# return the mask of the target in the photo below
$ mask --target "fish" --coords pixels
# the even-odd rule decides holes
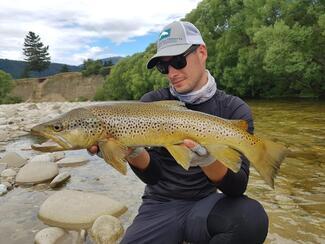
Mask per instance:
[[[125,175],[127,171],[127,163],[126,158],[130,147],[165,147],[174,158],[179,165],[188,170],[194,153],[182,143],[184,139],[190,139],[204,146],[210,155],[234,172],[239,172],[243,155],[247,158],[268,185],[274,188],[274,179],[278,172],[281,164],[288,153],[288,149],[284,145],[265,139],[260,138],[247,132],[248,123],[244,120],[229,120],[201,112],[188,109],[182,102],[171,100],[150,102],[137,102],[129,101],[113,103],[104,103],[76,108],[50,121],[33,126],[30,134],[44,137],[55,142],[46,146],[32,145],[32,149],[45,152],[52,152],[56,151],[85,149],[97,144],[105,161],[121,173]]]

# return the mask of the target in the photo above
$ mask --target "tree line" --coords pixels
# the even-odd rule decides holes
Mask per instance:
[[[207,67],[216,78],[218,87],[238,96],[254,98],[263,97],[325,97],[325,5],[323,0],[298,0],[286,1],[264,0],[204,0],[183,19],[192,22],[200,29],[208,49],[208,58]],[[147,59],[155,53],[155,47],[152,43],[143,53],[138,53],[124,59],[113,68],[104,85],[97,93],[95,99],[100,100],[138,99],[146,92],[168,85],[166,78],[155,70],[146,70]]]

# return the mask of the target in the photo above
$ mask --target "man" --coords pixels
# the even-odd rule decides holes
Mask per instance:
[[[265,240],[268,229],[268,218],[263,208],[258,202],[243,195],[246,189],[249,176],[249,161],[243,156],[241,168],[238,173],[234,173],[209,155],[205,148],[190,139],[184,140],[184,144],[198,155],[193,158],[188,172],[179,166],[165,148],[155,148],[147,149],[141,148],[131,149],[127,159],[132,169],[139,178],[147,184],[143,197],[143,202],[135,219],[127,230],[121,243],[141,243],[167,244],[187,242],[194,243],[261,243]],[[246,103],[237,97],[229,95],[218,89],[214,79],[206,68],[207,49],[199,31],[192,23],[180,21],[175,21],[164,28],[157,43],[157,52],[149,61],[147,65],[149,69],[156,67],[161,73],[166,75],[170,83],[170,87],[146,93],[140,101],[147,102],[162,100],[180,100],[190,109],[218,116],[227,119],[245,119],[249,125],[248,132],[253,133],[253,122],[250,110]],[[94,154],[99,149],[95,146],[88,150]]]

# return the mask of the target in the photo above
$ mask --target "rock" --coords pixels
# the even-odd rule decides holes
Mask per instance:
[[[54,161],[52,157],[51,158],[50,154],[40,154],[42,155],[37,155],[30,159],[29,162],[52,162]]]
[[[117,240],[123,235],[124,231],[123,227],[120,221],[120,220],[115,217],[108,215],[104,215],[99,217],[95,220],[95,221],[91,229],[90,233],[93,240],[98,244],[113,244],[117,243]]]
[[[74,157],[70,157],[64,158],[56,162],[59,167],[63,167],[78,166],[82,165],[88,162],[89,160],[89,159],[84,157],[78,156]]]
[[[61,243],[62,239],[68,234],[65,230],[57,227],[49,227],[44,229],[43,229],[36,234],[35,237],[35,244],[50,244]]]
[[[71,177],[71,175],[67,172],[61,172],[63,173],[59,173],[52,181],[51,180],[50,187],[54,188],[58,186]]]
[[[58,168],[56,164],[52,162],[30,162],[20,169],[16,177],[16,183],[19,184],[34,184],[43,182],[49,180],[53,179],[59,173]]]
[[[8,191],[9,191],[13,189],[13,185],[9,182],[7,181],[3,181],[0,183],[6,186]]]
[[[0,184],[0,196],[1,196],[7,193],[7,189],[6,185],[2,184]]]
[[[6,151],[6,148],[5,147],[0,145],[0,152],[2,152]]]
[[[5,163],[0,163],[0,175],[1,173],[1,172],[7,168],[7,164]]]
[[[6,163],[8,168],[19,168],[25,165],[27,161],[27,160],[22,157],[18,154],[14,152],[9,152],[5,154],[5,155],[1,160],[0,158],[0,163]]]
[[[1,177],[6,178],[14,177],[18,174],[17,173],[15,170],[8,168],[10,169],[6,169],[1,172]]]
[[[55,162],[64,158],[65,157],[65,153],[63,152],[53,152],[55,153],[51,153],[51,156],[54,162]]]
[[[45,200],[41,206],[38,215],[39,219],[48,225],[60,227],[66,229],[77,230],[90,228],[95,220],[102,215],[112,215],[117,217],[123,214],[127,209],[124,205],[112,199],[107,196],[94,193],[69,190],[63,190],[55,193]]]

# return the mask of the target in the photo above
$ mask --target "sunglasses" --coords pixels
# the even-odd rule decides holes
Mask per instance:
[[[179,70],[180,69],[184,68],[187,64],[186,57],[190,54],[194,52],[200,45],[192,45],[189,49],[182,54],[173,57],[168,61],[163,61],[161,60],[157,62],[156,66],[159,72],[163,74],[168,74],[169,70],[168,69],[169,65],[170,65],[174,68]]]

